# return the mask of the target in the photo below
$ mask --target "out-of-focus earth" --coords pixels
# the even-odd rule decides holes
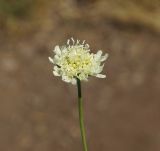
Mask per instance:
[[[19,5],[20,1],[12,2],[1,0],[0,3],[0,89],[0,151],[82,151],[81,141],[79,127],[77,105],[77,93],[76,86],[65,83],[59,78],[52,75],[52,65],[48,62],[48,57],[53,55],[52,51],[57,44],[63,45],[68,38],[72,37],[87,41],[91,47],[91,51],[95,53],[98,50],[103,50],[104,53],[109,53],[109,58],[105,63],[104,72],[107,76],[107,79],[99,79],[90,77],[89,82],[82,82],[85,117],[85,121],[89,146],[90,151],[160,151],[160,32],[160,0],[149,1],[145,0],[139,1],[119,0],[115,2],[108,0],[97,0],[79,1],[69,0],[65,1],[61,0],[49,1],[35,0],[34,2],[24,0]]]

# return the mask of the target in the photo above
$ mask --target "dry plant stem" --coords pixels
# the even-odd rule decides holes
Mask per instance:
[[[77,81],[78,95],[78,103],[79,117],[80,128],[82,141],[84,151],[88,151],[87,141],[86,140],[86,136],[84,124],[83,109],[82,95],[81,92],[81,82],[77,77]]]

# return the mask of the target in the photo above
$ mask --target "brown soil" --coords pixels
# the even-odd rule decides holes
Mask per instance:
[[[15,25],[11,33],[6,27],[1,31],[0,40],[0,151],[82,151],[78,121],[77,104],[77,94],[76,87],[63,82],[58,78],[52,76],[52,66],[48,61],[48,56],[52,55],[51,51],[56,44],[63,44],[66,40],[72,36],[81,40],[85,39],[91,46],[93,53],[100,49],[108,53],[110,56],[105,65],[104,71],[107,75],[107,79],[102,79],[90,78],[89,82],[83,84],[83,93],[85,112],[85,120],[87,131],[87,135],[90,151],[160,151],[160,93],[160,35],[146,27],[133,24],[124,23],[110,19],[102,18],[97,21],[86,17],[82,18],[71,18],[73,19],[64,18],[60,14],[50,11],[45,18],[43,18],[31,28],[25,21]],[[44,19],[45,25],[40,24]]]

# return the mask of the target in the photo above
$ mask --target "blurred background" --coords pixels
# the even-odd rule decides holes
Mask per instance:
[[[160,1],[158,0],[85,0],[25,0],[0,0],[0,151],[82,151],[77,108],[77,91],[75,86],[63,82],[58,78],[52,76],[52,66],[48,60],[48,56],[52,56],[52,50],[56,44],[64,44],[68,38],[72,37],[87,41],[91,46],[92,51],[95,52],[100,49],[110,54],[110,58],[105,63],[104,71],[107,75],[107,79],[102,79],[90,78],[89,82],[83,82],[83,93],[85,113],[85,120],[90,151],[160,151]]]

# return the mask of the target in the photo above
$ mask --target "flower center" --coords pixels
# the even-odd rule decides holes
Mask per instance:
[[[74,69],[82,69],[90,64],[91,62],[89,58],[82,59],[78,56],[73,59],[67,58],[66,57],[66,61],[68,65],[69,66]]]

